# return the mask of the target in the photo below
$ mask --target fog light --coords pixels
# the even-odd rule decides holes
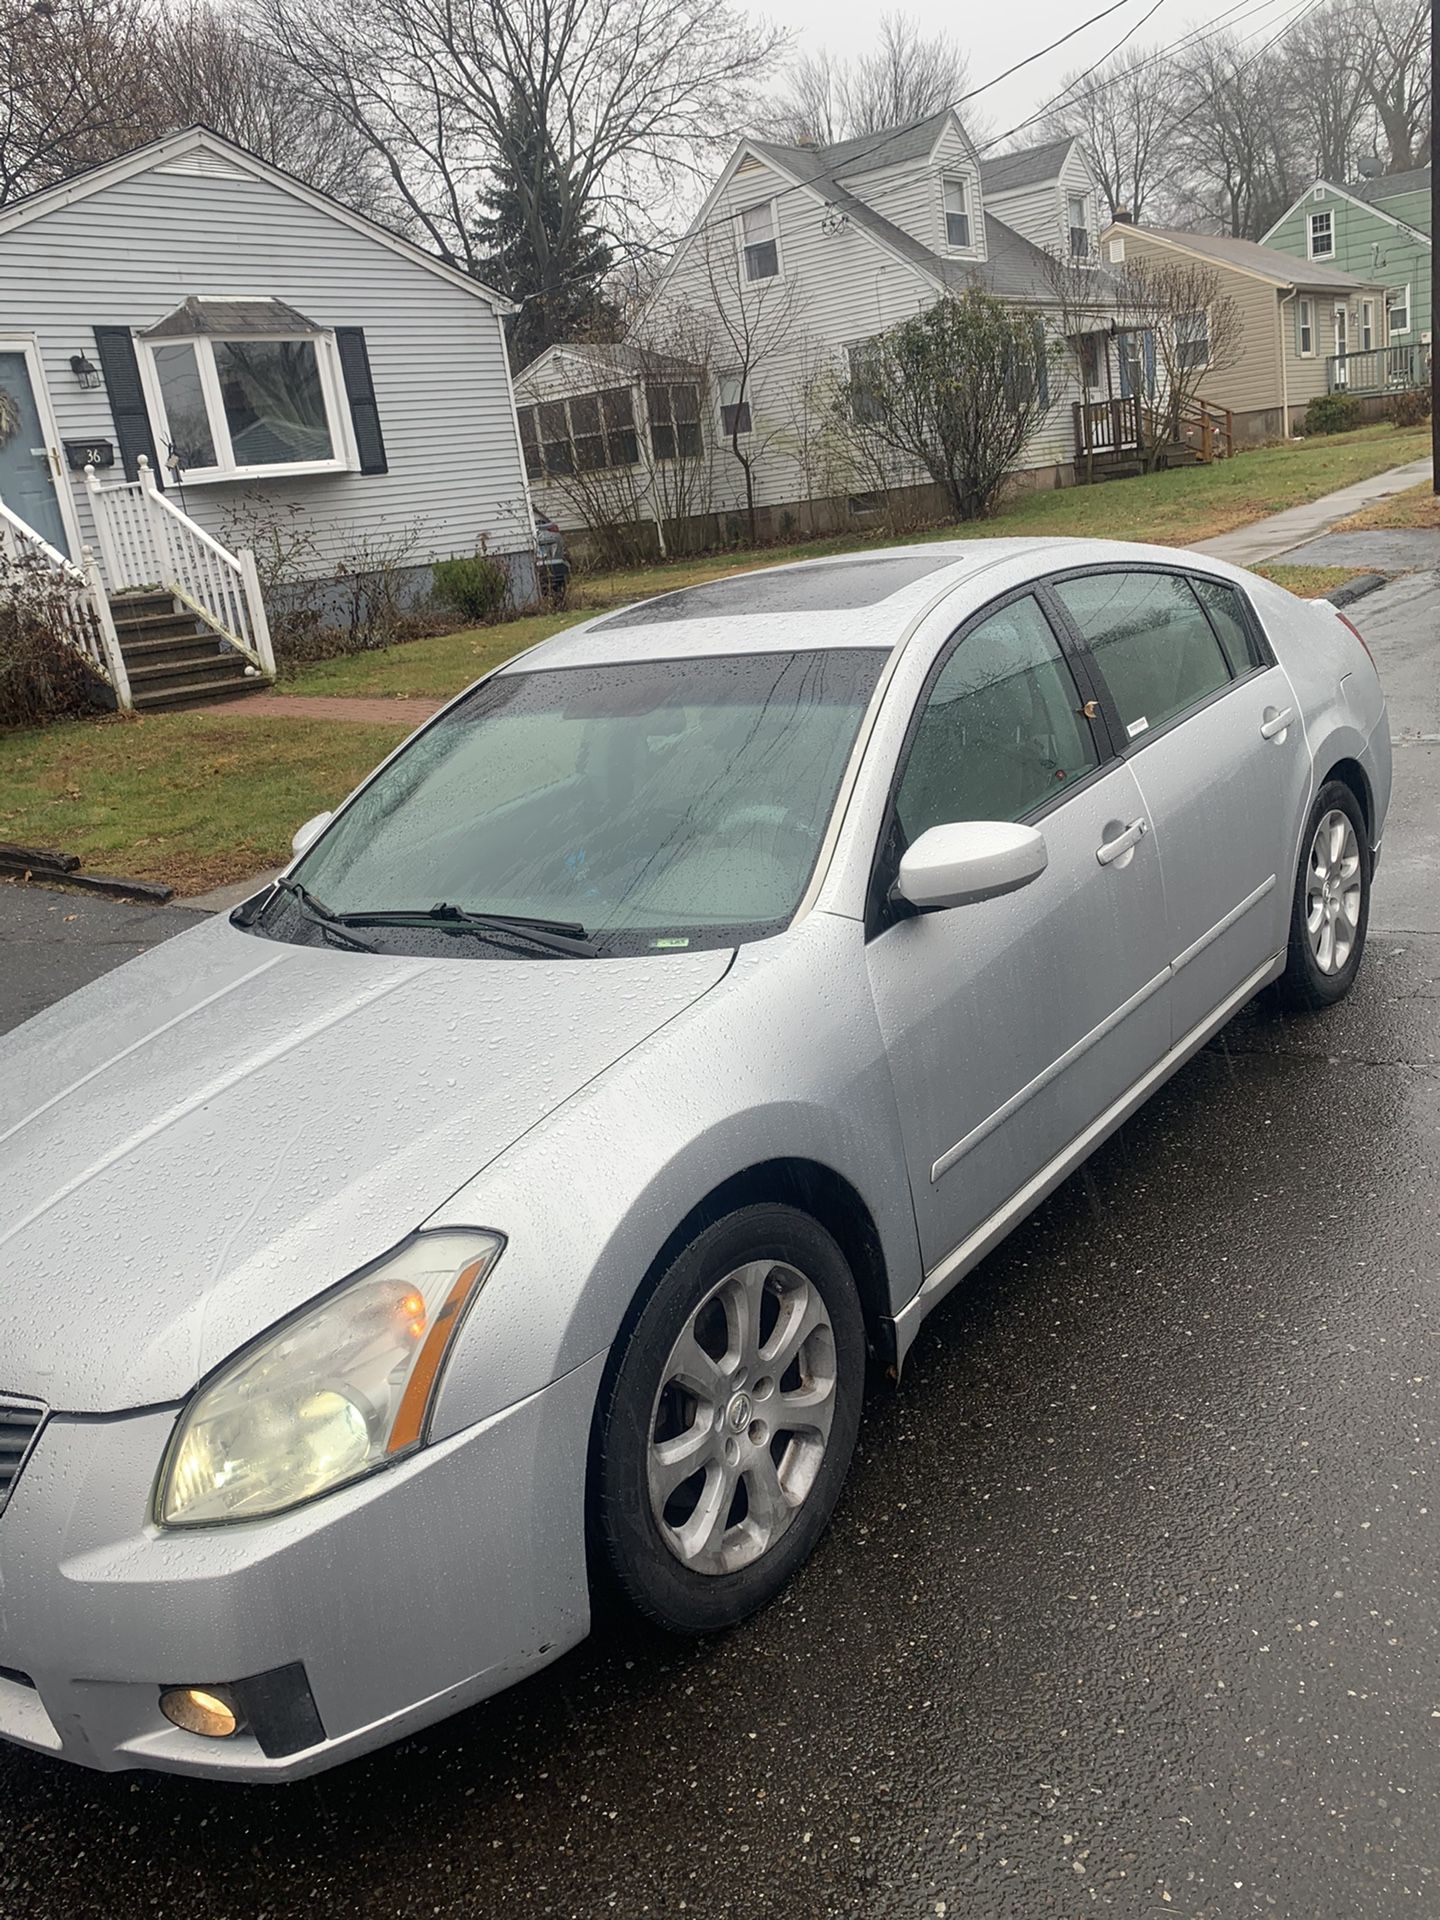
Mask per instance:
[[[161,1694],[159,1703],[162,1713],[176,1726],[186,1731],[207,1737],[224,1738],[236,1733],[240,1725],[239,1710],[227,1694],[219,1690],[186,1687],[170,1689]]]

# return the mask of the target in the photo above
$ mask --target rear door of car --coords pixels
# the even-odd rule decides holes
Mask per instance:
[[[1179,1041],[1281,953],[1286,943],[1296,841],[1310,780],[1308,753],[1295,695],[1245,595],[1234,583],[1172,566],[1129,563],[1083,569],[1050,579],[1043,595],[1085,656],[1118,749],[1137,781],[1160,848],[1170,946],[1172,1037]]]
[[[1024,590],[981,611],[939,649],[909,724],[876,857],[867,922],[867,970],[892,1072],[923,1255],[931,1272],[1164,1054],[1169,1043],[1167,927],[1156,847],[1133,772],[1113,751],[1082,668],[1032,594]],[[931,826],[967,819],[1018,820],[1035,826],[1047,843],[1048,865],[1038,879],[1004,897],[916,915],[889,897],[902,852]]]

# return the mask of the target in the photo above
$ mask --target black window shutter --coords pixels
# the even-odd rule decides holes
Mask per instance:
[[[341,327],[335,334],[347,399],[350,407],[361,474],[387,473],[388,468],[363,328]]]
[[[132,481],[138,478],[138,457],[145,454],[160,486],[164,486],[165,474],[157,454],[141,381],[137,353],[130,329],[122,326],[95,326],[94,332],[99,360],[113,418],[116,437],[126,478]]]

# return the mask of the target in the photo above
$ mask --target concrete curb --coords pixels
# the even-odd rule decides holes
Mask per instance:
[[[1325,596],[1326,600],[1337,608],[1343,608],[1386,585],[1391,577],[1380,573],[1373,572],[1363,574],[1352,580],[1342,583]]]

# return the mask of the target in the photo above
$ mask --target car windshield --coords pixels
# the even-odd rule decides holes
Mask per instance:
[[[778,931],[791,919],[807,884],[860,719],[886,656],[881,650],[835,649],[504,672],[481,685],[386,767],[295,867],[292,887],[258,918],[259,930],[284,938],[368,945],[394,950],[511,958],[544,956],[546,947],[516,927],[467,927],[463,915],[505,916],[571,938],[578,952],[647,953],[730,945]],[[370,915],[418,915],[421,925],[378,924]]]

